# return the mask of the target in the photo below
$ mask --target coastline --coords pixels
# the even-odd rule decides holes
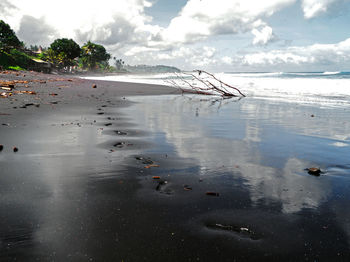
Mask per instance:
[[[99,260],[132,261],[248,261],[265,260],[294,261],[306,259],[343,261],[349,258],[347,207],[350,168],[346,157],[349,152],[348,138],[344,137],[350,129],[347,108],[326,108],[250,98],[240,100],[214,101],[205,96],[178,96],[178,90],[162,86],[77,79],[66,76],[55,76],[30,73],[21,79],[43,80],[47,82],[29,82],[27,87],[19,87],[14,90],[36,91],[36,95],[24,93],[1,99],[0,114],[0,142],[4,147],[0,154],[1,174],[0,237],[1,259],[27,261],[43,260],[72,261]],[[319,165],[323,172],[319,177],[309,175],[305,168]],[[15,146],[19,152],[12,152]]]

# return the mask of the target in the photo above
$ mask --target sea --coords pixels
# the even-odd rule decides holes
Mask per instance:
[[[202,261],[231,261],[235,258],[240,261],[350,261],[350,120],[350,72],[246,73],[215,73],[216,78],[240,89],[246,98],[233,97],[229,99],[195,94],[152,96],[131,96],[124,98],[132,102],[129,106],[121,108],[105,107],[107,115],[101,115],[102,132],[112,163],[119,168],[129,165],[136,167],[143,160],[152,160],[153,166],[141,165],[141,169],[130,169],[126,174],[113,172],[107,187],[94,191],[117,194],[136,188],[135,197],[126,196],[128,205],[137,216],[131,228],[126,234],[133,233],[132,242],[126,246],[135,248],[136,252],[128,252],[127,256],[134,255],[129,261],[145,260]],[[180,75],[169,74],[104,76],[98,79],[167,85],[175,83],[183,88],[194,78],[187,71]],[[109,185],[116,185],[119,177],[123,178],[122,187],[112,191]],[[310,173],[310,168],[319,168],[319,174]],[[144,218],[144,214],[153,210],[155,215]],[[144,242],[144,236],[151,236],[153,240]],[[117,221],[120,214],[116,212],[116,217],[108,221]],[[97,188],[100,184],[94,181],[90,184]],[[117,195],[116,199],[125,199],[124,195]],[[119,239],[129,239],[121,234]],[[167,250],[162,255],[158,250]],[[108,208],[108,213],[115,207]],[[161,242],[155,244],[154,239]],[[155,231],[158,237],[153,237]]]
[[[339,72],[253,72],[232,72],[216,73],[215,77],[232,86],[237,88],[248,97],[281,101],[306,104],[317,104],[321,106],[339,106],[341,107],[350,105],[350,72]],[[183,80],[190,81],[192,77],[188,75],[190,71],[183,74],[166,73],[162,74],[146,74],[142,75],[138,74],[112,75],[100,77],[93,76],[85,78],[92,79],[141,83],[164,85],[174,85],[174,82],[183,88],[189,87]]]

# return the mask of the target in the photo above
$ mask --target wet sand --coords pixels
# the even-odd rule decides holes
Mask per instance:
[[[257,100],[252,98],[219,103],[197,96],[179,96],[177,90],[160,86],[82,80],[66,77],[26,73],[26,77],[13,75],[0,75],[0,79],[41,79],[47,82],[29,82],[26,87],[19,85],[15,90],[33,90],[37,95],[17,94],[7,98],[0,98],[0,142],[4,147],[0,154],[1,173],[0,178],[0,260],[5,261],[256,261],[347,261],[350,256],[349,244],[350,228],[348,205],[350,199],[349,190],[350,163],[347,157],[350,153],[348,138],[350,127],[348,122],[349,110],[344,108],[333,109]],[[304,168],[319,166],[323,171],[320,176],[310,176]],[[19,152],[13,152],[13,147],[17,147]]]

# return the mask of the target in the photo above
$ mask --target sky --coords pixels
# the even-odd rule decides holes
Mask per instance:
[[[170,65],[186,70],[202,69],[214,72],[275,72],[328,71],[350,71],[350,0],[101,0],[97,1],[85,0],[30,0],[0,0],[0,18],[9,24],[14,30],[19,38],[28,46],[32,44],[48,46],[57,38],[71,38],[81,45],[90,40],[104,46],[111,55],[122,59],[128,64]]]

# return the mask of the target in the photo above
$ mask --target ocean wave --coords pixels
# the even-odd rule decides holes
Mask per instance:
[[[287,72],[283,73],[283,75],[290,76],[296,76],[294,77],[303,76],[308,76],[312,77],[321,75],[324,73],[322,72]]]
[[[337,75],[343,73],[341,71],[329,72],[326,71],[326,72],[321,73],[324,75]]]
[[[245,77],[265,77],[280,76],[286,73],[282,72],[226,72],[224,73],[217,73],[217,75],[223,75],[228,74],[240,76]]]
[[[289,101],[298,101],[301,103],[316,103],[322,105],[336,104],[342,106],[350,104],[350,72],[312,72],[286,73],[277,72],[273,73],[217,73],[215,76],[225,82],[236,87],[249,97],[257,97],[266,99],[271,98]],[[99,78],[101,80],[105,80],[165,85],[172,85],[168,79],[177,81],[180,86],[181,82],[175,74],[157,74],[149,75],[116,75]],[[191,77],[184,75],[187,81],[191,81]]]
[[[244,77],[304,77],[317,77],[338,76],[349,76],[350,72],[336,71],[323,71],[325,72],[319,71],[321,72],[239,72],[219,73],[220,74],[227,74],[239,76]]]

